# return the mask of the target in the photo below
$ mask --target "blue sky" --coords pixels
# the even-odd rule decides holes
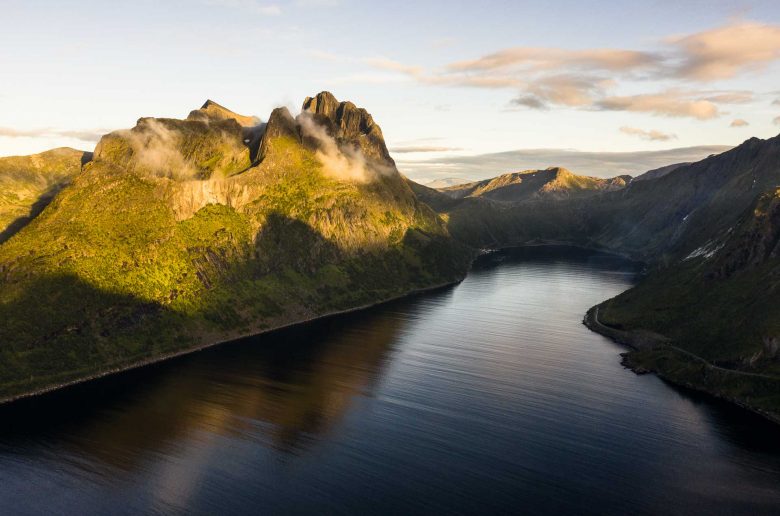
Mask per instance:
[[[584,2],[580,1],[450,2],[378,2],[342,0],[163,0],[114,3],[85,1],[3,0],[0,21],[0,155],[26,154],[64,145],[91,150],[97,134],[133,125],[140,116],[183,117],[209,97],[238,112],[266,118],[274,106],[287,105],[297,112],[304,97],[325,89],[368,109],[380,124],[401,170],[423,180],[445,176],[448,170],[438,166],[463,157],[516,150],[563,149],[593,152],[661,151],[674,148],[713,145],[735,145],[752,136],[767,138],[780,132],[780,8],[778,1],[702,1]],[[469,175],[494,175],[507,170],[470,170]]]

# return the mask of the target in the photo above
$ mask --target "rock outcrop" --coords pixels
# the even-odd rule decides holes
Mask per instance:
[[[207,100],[200,109],[191,111],[186,120],[207,121],[218,120],[234,120],[243,127],[253,127],[260,124],[261,120],[254,116],[247,116],[238,114],[211,100]]]
[[[302,113],[308,113],[320,124],[325,126],[330,134],[341,144],[350,143],[357,146],[367,158],[389,165],[395,166],[386,146],[381,129],[374,121],[371,115],[365,110],[348,101],[339,102],[331,92],[324,91],[319,93],[314,97],[306,97],[302,107]]]

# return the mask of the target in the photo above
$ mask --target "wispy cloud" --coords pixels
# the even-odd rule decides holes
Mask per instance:
[[[562,74],[543,77],[526,85],[521,95],[510,101],[514,105],[524,106],[536,109],[545,109],[552,105],[560,105],[572,107],[578,107],[587,106],[593,103],[595,98],[602,96],[609,88],[614,86],[614,80],[598,77]]]
[[[101,136],[111,131],[104,129],[66,130],[46,128],[23,130],[5,127],[0,127],[0,137],[19,138],[49,138],[58,137],[67,138],[89,142],[97,142]]]
[[[342,0],[295,0],[295,5],[303,7],[334,7],[338,6],[342,4]]]
[[[759,70],[776,60],[780,59],[780,26],[750,22],[740,22],[685,36],[668,38],[667,42],[676,50],[678,61],[671,67],[672,75],[700,81],[709,81],[732,78],[746,71]]]
[[[390,152],[397,153],[418,153],[436,152],[457,151],[463,149],[458,147],[434,146],[417,145],[415,146],[401,146],[389,148]]]
[[[704,89],[705,84],[762,69],[780,58],[780,26],[753,22],[733,22],[723,26],[691,34],[671,37],[658,41],[654,50],[643,50],[600,48],[592,49],[571,49],[544,47],[515,47],[499,50],[473,59],[461,60],[430,69],[384,57],[360,58],[342,58],[405,77],[426,85],[516,90],[516,94],[510,101],[510,105],[534,109],[548,109],[559,106],[598,110],[641,112],[659,116],[688,117],[700,120],[713,119],[723,114],[718,105],[751,103],[755,100],[754,92]],[[665,84],[665,90],[640,92],[629,95],[616,94],[625,81],[637,86],[652,84]],[[333,59],[333,55],[322,55],[323,59]],[[698,89],[690,86],[699,83]]]
[[[666,133],[656,130],[645,130],[638,128],[624,126],[620,128],[620,132],[630,136],[634,136],[649,141],[669,141],[677,138],[675,134]]]
[[[518,47],[503,50],[472,60],[456,62],[448,66],[448,70],[461,72],[495,70],[512,68],[537,71],[582,69],[590,71],[596,70],[609,71],[622,71],[638,69],[658,64],[662,59],[658,54],[630,50],[608,49],[570,50],[555,48]]]
[[[773,119],[773,123],[776,125],[780,125],[780,116],[778,116]]]
[[[714,103],[727,104],[744,104],[749,103],[755,100],[755,94],[750,91],[727,91],[711,92],[703,99]]]
[[[741,127],[745,127],[750,125],[746,120],[742,119],[735,119],[730,123],[730,127],[734,128]]]
[[[673,90],[660,93],[634,95],[628,96],[611,96],[596,101],[593,106],[596,110],[639,112],[671,117],[690,117],[702,120],[712,119],[720,115],[717,105],[708,100],[691,98],[686,94]]]
[[[243,10],[264,16],[277,16],[283,13],[280,6],[276,4],[271,4],[254,0],[200,0],[206,5],[216,6],[221,7],[239,9]]]

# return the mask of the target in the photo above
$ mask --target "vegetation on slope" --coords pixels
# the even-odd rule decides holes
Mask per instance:
[[[591,321],[590,326],[639,347],[627,356],[627,362],[638,368],[656,371],[671,380],[734,400],[780,419],[780,212],[777,187],[780,183],[780,136],[767,140],[751,139],[731,150],[693,164],[680,164],[616,190],[597,193],[589,197],[545,198],[533,197],[517,202],[496,202],[480,194],[479,188],[470,188],[468,196],[457,199],[442,192],[415,184],[415,193],[443,215],[453,236],[474,246],[492,248],[547,242],[558,242],[609,250],[646,261],[649,274],[634,288],[599,306],[598,320],[611,328],[606,330]]]
[[[258,164],[252,167],[242,130],[233,119],[213,122],[141,119],[134,130],[109,134],[97,146],[95,157],[47,209],[13,239],[0,246],[0,364],[0,396],[11,396],[214,342],[392,298],[419,289],[456,281],[465,273],[471,254],[450,238],[443,223],[431,209],[418,201],[396,170],[365,160],[365,167],[383,171],[366,182],[344,180],[324,171],[321,142],[307,136],[301,123],[283,113],[269,119]]]
[[[42,211],[55,195],[70,182],[71,178],[81,169],[82,163],[90,160],[90,153],[68,148],[59,148],[35,155],[0,158],[0,243],[11,237]]]
[[[670,265],[657,267],[636,287],[602,304],[598,310],[601,323],[631,334],[654,332],[670,339],[667,343],[643,347],[627,356],[628,364],[658,372],[669,379],[731,399],[780,419],[780,190],[773,189],[759,197],[721,241],[713,240]]]

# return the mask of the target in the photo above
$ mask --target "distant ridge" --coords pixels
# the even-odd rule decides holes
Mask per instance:
[[[453,178],[444,178],[431,181],[423,185],[432,188],[439,189],[451,187],[459,185],[466,184],[473,181],[468,179],[452,177]]]
[[[588,196],[596,193],[620,189],[626,186],[631,176],[622,176],[606,179],[577,175],[562,167],[552,167],[542,170],[529,170],[505,174],[491,179],[443,188],[439,190],[453,198],[476,197],[488,198],[495,201],[514,202],[535,198],[550,198],[561,199]]]

